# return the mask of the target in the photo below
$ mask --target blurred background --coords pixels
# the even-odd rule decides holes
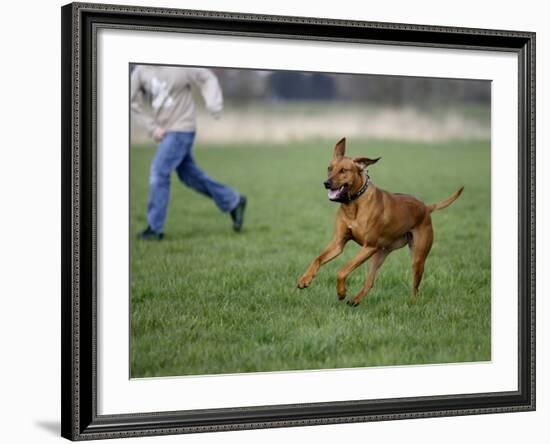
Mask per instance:
[[[198,128],[197,139],[198,143],[287,142],[316,139],[333,139],[343,137],[370,139],[385,139],[432,142],[454,140],[488,140],[490,136],[490,111],[491,89],[490,81],[387,76],[228,69],[213,69],[219,80],[223,91],[225,104],[222,119],[211,126],[201,100],[197,96]],[[151,142],[139,125],[132,125],[132,142],[137,144]]]

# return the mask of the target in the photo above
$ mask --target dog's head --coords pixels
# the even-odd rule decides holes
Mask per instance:
[[[328,199],[335,202],[347,202],[352,194],[358,191],[363,183],[364,172],[368,166],[377,162],[381,158],[372,159],[361,157],[351,158],[345,156],[346,139],[343,138],[335,145],[333,158],[328,166],[327,179],[323,184],[328,191]]]

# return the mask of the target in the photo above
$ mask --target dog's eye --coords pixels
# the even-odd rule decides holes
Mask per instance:
[[[332,170],[332,166],[330,166],[327,168],[328,172],[331,172]]]
[[[349,171],[345,168],[342,168],[340,171],[340,173],[344,174],[345,173]]]

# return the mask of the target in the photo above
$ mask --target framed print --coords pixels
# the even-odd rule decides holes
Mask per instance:
[[[62,7],[62,436],[78,440],[535,410],[535,34],[524,32],[73,3]]]

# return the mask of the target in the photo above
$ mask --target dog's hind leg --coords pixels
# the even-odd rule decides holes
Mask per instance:
[[[430,218],[429,217],[419,226],[412,230],[413,237],[411,247],[412,257],[413,279],[412,296],[415,297],[417,295],[418,289],[422,279],[425,261],[431,249],[433,241],[433,231]]]

